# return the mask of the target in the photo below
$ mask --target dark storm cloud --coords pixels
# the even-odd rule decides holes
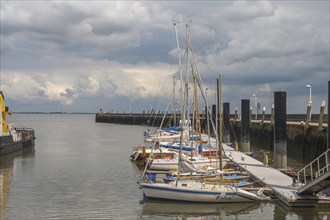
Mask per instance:
[[[60,95],[60,96],[67,97],[73,97],[75,93],[74,91],[69,88],[68,88],[64,90],[66,91],[65,92],[61,92]]]
[[[191,39],[205,87],[210,88],[210,96],[214,95],[215,80],[219,73],[223,74],[225,98],[237,106],[241,97],[251,97],[254,92],[262,102],[270,106],[274,90],[287,90],[295,101],[288,107],[292,112],[300,111],[304,105],[307,93],[306,84],[312,84],[316,104],[326,96],[326,81],[329,77],[329,2],[321,1],[276,2],[266,1],[188,1],[135,2],[115,1],[106,2],[80,1],[35,1],[31,2],[15,1],[1,1],[1,69],[3,81],[2,88],[16,105],[23,108],[19,103],[21,99],[29,99],[32,103],[44,102],[53,107],[62,103],[71,111],[81,110],[92,111],[102,105],[110,106],[109,102],[124,109],[130,104],[135,109],[145,109],[150,103],[151,98],[158,94],[158,99],[167,104],[169,92],[159,92],[164,87],[170,91],[171,83],[163,79],[178,71],[178,60],[173,22],[177,22],[181,52],[185,51],[185,25],[191,20]],[[166,81],[168,85],[159,86]]]

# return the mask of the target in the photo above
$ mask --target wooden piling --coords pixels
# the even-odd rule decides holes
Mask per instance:
[[[311,119],[311,106],[312,108],[311,103],[309,103],[307,107],[306,121],[305,126],[306,131],[308,128],[309,128]]]
[[[318,129],[320,132],[323,128],[324,113],[325,107],[325,100],[322,100],[320,108],[319,123]]]
[[[265,117],[266,107],[263,107],[262,113],[261,126],[265,125],[264,124]]]

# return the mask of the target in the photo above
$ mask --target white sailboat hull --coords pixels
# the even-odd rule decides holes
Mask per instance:
[[[164,171],[171,170],[178,170],[178,159],[176,158],[173,158],[169,159],[155,159],[152,163],[150,167],[150,169],[155,170],[160,170]],[[211,160],[206,158],[202,158],[200,159],[199,159],[188,162],[183,161],[184,165],[188,170],[185,171],[189,172],[187,171],[193,171],[197,169],[203,169],[207,166],[215,166],[213,167],[219,166],[219,159],[213,159],[210,161]],[[222,160],[223,167],[227,164],[227,160]],[[192,164],[193,166],[190,165]]]
[[[186,182],[179,182],[177,187],[174,182],[169,184],[163,183],[142,183],[141,185],[144,195],[149,198],[153,198],[171,200],[185,201],[194,202],[222,203],[239,202],[257,202],[262,200],[259,197],[252,193],[239,189],[232,187],[220,187],[211,185],[207,185],[196,182],[184,183]]]
[[[178,170],[178,159],[156,159],[155,161],[154,159],[150,166],[150,169],[153,170],[167,171],[172,170]],[[181,167],[184,172],[192,172],[196,171],[196,167],[190,162],[186,161],[182,161]]]
[[[206,166],[212,166],[216,167],[219,166],[219,161],[220,163],[219,159],[213,159],[211,160],[207,158],[202,158],[204,159],[199,159],[195,161],[192,161],[193,165],[198,169],[205,169]],[[222,165],[223,167],[226,166],[227,162],[227,160],[225,159],[222,160]]]

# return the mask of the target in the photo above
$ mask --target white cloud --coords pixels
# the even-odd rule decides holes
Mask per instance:
[[[171,85],[168,80],[176,67],[163,63],[159,63],[151,65],[145,63],[141,63],[137,65],[125,65],[115,62],[85,60],[76,64],[68,69],[58,69],[48,73],[38,72],[31,73],[21,72],[10,73],[3,75],[3,90],[7,92],[9,98],[18,101],[24,98],[25,102],[40,100],[58,101],[65,105],[73,105],[77,99],[85,97],[96,97],[101,95],[107,97],[127,97],[132,99],[147,98],[152,96],[157,93],[162,89],[161,97],[168,98],[168,93],[171,89]]]
[[[43,91],[44,93],[44,89],[39,82],[30,76],[28,75],[14,72],[10,72],[10,77],[2,76],[2,90],[6,92],[5,96],[10,98],[13,99],[21,99],[22,101],[27,100],[41,98]]]
[[[12,72],[7,75],[3,76],[3,81],[2,90],[6,92],[6,96],[11,99],[20,101],[24,103],[27,103],[40,100],[59,101],[63,103],[68,105],[72,104],[77,97],[74,93],[74,89],[70,88],[70,85],[61,84],[57,84],[53,82],[49,81],[43,81],[42,74],[37,74],[29,75],[25,73],[19,72]]]
[[[73,103],[76,97],[74,90],[64,85],[57,85],[51,82],[47,81],[45,83],[45,95],[49,100],[56,101],[62,101],[60,102],[66,105],[69,105]]]
[[[205,85],[213,92],[215,85],[215,79],[220,72],[224,76],[225,96],[231,103],[239,102],[240,98],[256,93],[262,102],[271,102],[273,90],[285,90],[297,100],[303,100],[303,89],[300,85],[312,84],[317,98],[324,99],[325,89],[324,80],[329,76],[329,2],[304,1],[300,2],[260,1],[252,1],[216,2],[212,1],[183,2],[138,2],[112,1],[108,2],[76,1],[39,1],[32,4],[28,2],[6,1],[1,4],[1,60],[2,88],[7,96],[17,104],[25,101],[49,103],[60,102],[75,109],[76,104],[88,100],[98,105],[109,100],[119,105],[125,102],[135,103],[143,108],[157,95],[159,100],[169,99],[172,85],[169,76],[178,70],[176,44],[173,22],[180,20],[178,26],[181,50],[183,55],[185,46],[185,24],[191,15],[192,23],[191,38]],[[298,105],[291,108],[301,110]]]
[[[272,91],[269,83],[268,83],[261,85],[259,89],[257,89],[261,92],[271,92]]]
[[[224,10],[224,13],[227,18],[228,22],[246,22],[246,20],[260,18],[271,16],[275,15],[276,7],[269,1],[255,1],[251,2],[247,1],[234,1],[232,5],[228,8]]]

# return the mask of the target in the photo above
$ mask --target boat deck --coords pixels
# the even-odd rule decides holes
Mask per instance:
[[[325,206],[330,207],[330,200],[325,197],[321,197],[317,195],[301,195],[297,194],[299,187],[298,183],[294,183],[293,178],[283,173],[276,169],[263,164],[263,163],[247,155],[242,152],[238,151],[223,143],[223,149],[227,157],[237,165],[246,171],[250,173],[254,180],[262,185],[272,188],[278,198],[288,206]]]

